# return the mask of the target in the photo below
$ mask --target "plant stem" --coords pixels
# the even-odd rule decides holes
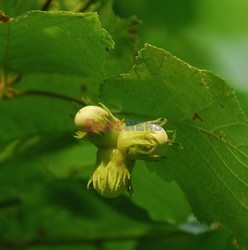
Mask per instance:
[[[81,105],[86,106],[86,104],[80,99],[75,97],[69,96],[62,94],[52,92],[44,90],[26,90],[24,91],[14,91],[13,96],[14,97],[18,97],[32,95],[37,95],[50,97],[59,99],[76,103]]]

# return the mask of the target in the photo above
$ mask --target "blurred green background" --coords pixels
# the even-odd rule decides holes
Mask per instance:
[[[174,182],[166,182],[149,170],[143,162],[137,162],[133,176],[134,195],[130,198],[127,194],[115,200],[104,200],[95,193],[86,190],[86,184],[94,166],[96,149],[87,143],[75,141],[72,136],[74,129],[72,117],[78,108],[73,105],[56,100],[45,99],[37,101],[37,97],[26,97],[21,99],[0,102],[0,112],[3,117],[0,121],[0,249],[11,249],[15,247],[26,249],[111,249],[128,250],[136,249],[205,250],[214,249],[218,250],[235,249],[235,241],[230,233],[224,228],[212,230],[218,226],[201,225],[192,215],[191,208],[180,187]],[[106,63],[106,75],[111,76],[131,69],[137,51],[147,43],[163,48],[196,67],[213,71],[224,79],[233,87],[237,94],[243,109],[248,115],[248,0],[201,0],[166,0],[160,1],[138,0],[113,0],[113,13],[111,9],[112,1],[88,1],[70,0],[59,1],[54,0],[50,6],[50,10],[59,10],[87,11],[94,10],[98,11],[103,25],[113,38],[116,44],[116,50]],[[23,76],[19,84],[20,90],[36,84],[40,89],[51,90],[60,90],[75,96],[97,96],[99,83],[95,80],[83,79],[77,77],[40,74]],[[46,1],[18,1],[0,0],[0,9],[10,16],[17,16],[31,9],[40,9]],[[129,37],[121,36],[128,27]],[[119,58],[124,61],[118,64]]]
[[[248,3],[244,0],[232,1],[230,0],[226,1],[222,0],[218,1],[210,0],[199,1],[195,0],[156,1],[140,0],[133,1],[117,0],[115,3],[115,9],[118,14],[122,16],[137,15],[143,23],[140,31],[143,42],[147,42],[159,47],[164,48],[180,58],[199,68],[205,68],[211,70],[224,78],[238,90],[248,90],[247,77],[247,64],[248,50],[247,46],[248,40],[248,19],[247,15],[248,9]]]

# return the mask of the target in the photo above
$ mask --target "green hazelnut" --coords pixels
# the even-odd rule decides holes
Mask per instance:
[[[138,124],[134,126],[127,126],[120,134],[118,139],[117,146],[122,152],[126,154],[128,158],[133,159],[155,160],[164,157],[165,151],[169,143],[168,136],[165,130],[161,126],[156,124],[151,123],[147,125]]]
[[[123,122],[116,118],[106,107],[102,105],[104,107],[94,106],[87,106],[79,110],[76,115],[74,121],[76,127],[78,131],[75,137],[81,139],[85,139],[96,145],[98,147],[115,147],[117,144],[118,137],[120,133],[123,128]]]
[[[133,164],[133,161],[127,159],[125,155],[117,148],[109,148],[107,149],[99,149],[97,154],[97,158],[96,167],[94,172],[91,178],[88,183],[88,189],[91,185],[97,192],[97,193],[106,198],[115,198],[119,196],[129,187],[131,178],[131,172]]]

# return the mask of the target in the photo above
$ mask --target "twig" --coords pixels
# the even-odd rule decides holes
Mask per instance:
[[[14,90],[13,94],[11,95],[14,97],[19,97],[31,95],[35,95],[46,96],[59,99],[68,101],[80,104],[81,105],[86,106],[87,104],[82,100],[78,98],[65,95],[48,91],[42,90],[34,90],[16,91]]]
[[[47,11],[49,8],[52,1],[53,0],[47,0],[44,4],[41,9],[43,11]]]

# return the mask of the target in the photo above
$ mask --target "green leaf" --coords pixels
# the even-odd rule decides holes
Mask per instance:
[[[81,76],[90,76],[94,79],[101,79],[103,76],[103,63],[106,56],[106,50],[113,48],[113,41],[105,30],[101,26],[96,13],[87,13],[87,14],[67,12],[47,12],[33,11],[23,16],[10,20],[9,22],[0,24],[0,43],[1,47],[0,54],[0,66],[5,72],[10,71],[17,74],[38,73],[54,73],[67,74]]]
[[[248,92],[244,92],[240,93],[237,93],[238,99],[241,105],[241,106],[243,109],[247,117],[248,115]]]
[[[105,102],[122,110],[122,114],[129,118],[138,118],[148,120],[165,117],[169,120],[168,129],[177,129],[177,140],[185,149],[179,152],[170,149],[167,153],[168,159],[162,164],[152,164],[152,169],[165,178],[170,175],[178,182],[186,194],[192,206],[193,211],[200,220],[209,223],[213,221],[218,221],[223,224],[227,225],[241,243],[247,246],[248,238],[246,233],[248,229],[248,128],[247,119],[240,107],[232,90],[223,80],[209,72],[194,68],[163,50],[147,44],[137,57],[137,63],[129,73],[107,80],[101,89],[101,97]]]
[[[179,186],[174,182],[169,183],[165,181],[154,173],[151,173],[144,162],[138,161],[135,166],[132,176],[132,183],[134,191],[132,198],[132,201],[136,204],[147,210],[152,219],[156,221],[165,222],[178,225],[186,221],[190,215],[191,211],[190,206],[185,196]]]
[[[104,76],[103,65],[106,55],[106,48],[112,48],[113,43],[110,37],[105,30],[101,28],[97,15],[93,13],[84,14],[67,12],[53,12],[49,13],[36,11],[6,23],[0,24],[0,68],[2,67],[6,74],[11,73],[21,75],[21,81],[16,85],[19,90],[43,90],[79,98],[83,95],[95,96],[98,92],[99,79]],[[38,134],[50,131],[74,130],[73,119],[69,116],[73,116],[78,108],[73,104],[59,100],[55,100],[50,97],[44,96],[29,96],[17,98],[8,102],[2,102],[0,106],[0,112],[5,115],[5,122],[0,124],[1,140],[10,140],[24,136]]]
[[[0,101],[0,112],[4,117],[4,122],[0,122],[0,136],[2,141],[9,141],[15,139],[23,139],[23,137],[38,135],[45,133],[52,132],[71,131],[71,137],[75,128],[73,120],[74,116],[81,106],[70,102],[43,95],[30,95],[28,96],[18,97],[8,100]],[[95,96],[98,92],[98,81],[93,79],[85,78],[76,76],[57,74],[29,74],[23,76],[15,87],[22,91],[33,89],[66,95],[78,98],[80,100],[81,96],[85,95]]]

